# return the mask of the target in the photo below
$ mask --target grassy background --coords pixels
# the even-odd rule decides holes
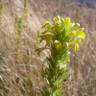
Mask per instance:
[[[16,32],[16,30],[15,25],[14,27],[16,17],[21,16],[24,14],[24,8],[23,3],[24,5],[24,0],[0,0],[0,4],[4,4],[4,10],[2,11],[2,15],[0,12],[0,96],[40,96],[40,90],[41,90],[44,83],[43,79],[41,75],[41,71],[43,66],[42,64],[44,57],[44,53],[40,59],[36,54],[35,52],[36,36],[37,32],[40,28],[42,24],[45,20],[49,20],[55,16],[60,15],[61,17],[65,17],[67,16],[71,17],[73,21],[79,22],[82,26],[84,26],[87,33],[87,36],[85,41],[81,44],[81,48],[79,52],[76,54],[72,54],[71,62],[70,67],[70,72],[71,74],[68,80],[69,81],[64,82],[64,88],[66,96],[96,96],[96,75],[95,77],[96,71],[96,50],[95,52],[96,46],[95,48],[96,42],[96,34],[95,36],[96,30],[96,26],[95,28],[96,22],[96,9],[87,7],[75,2],[76,1],[66,0],[29,0],[28,3],[27,10],[26,23],[22,32],[19,36]]]

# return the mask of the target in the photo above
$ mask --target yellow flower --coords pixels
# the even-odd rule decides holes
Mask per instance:
[[[58,50],[62,49],[63,45],[62,47],[61,41],[60,43],[58,40],[55,40],[54,44],[55,42],[55,48]]]
[[[76,35],[76,31],[73,31],[69,34],[71,38],[74,38]]]

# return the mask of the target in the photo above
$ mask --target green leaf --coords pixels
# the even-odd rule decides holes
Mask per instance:
[[[43,33],[40,35],[41,41],[45,40],[47,45],[49,46],[51,44],[53,36],[53,34],[48,32],[44,32],[46,33]]]
[[[43,24],[42,28],[47,28],[51,27],[51,23],[48,21],[47,21]]]
[[[71,23],[71,19],[67,17],[68,18],[65,18],[63,19],[65,31],[68,32],[70,31]]]
[[[70,35],[70,38],[72,38],[76,37],[77,33],[76,35],[76,31],[72,31],[69,35]]]

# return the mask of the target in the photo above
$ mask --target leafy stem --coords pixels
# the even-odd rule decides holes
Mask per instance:
[[[70,53],[71,55],[70,49],[73,49],[74,51],[78,51],[79,47],[79,43],[85,38],[85,35],[84,28],[81,28],[80,24],[72,22],[70,18],[61,18],[58,16],[54,18],[53,17],[52,22],[47,21],[42,27],[40,31],[39,37],[38,37],[40,41],[39,44],[42,44],[44,41],[46,47],[42,46],[40,48],[39,46],[37,51],[40,53],[47,48],[49,49],[50,53],[48,57],[46,57],[47,59],[47,64],[48,66],[46,67],[44,77],[47,83],[47,87],[43,89],[42,94],[42,96],[61,96],[63,95],[62,88],[62,82],[65,80],[67,80],[69,72],[68,64],[70,64]],[[42,49],[44,50],[39,50]]]

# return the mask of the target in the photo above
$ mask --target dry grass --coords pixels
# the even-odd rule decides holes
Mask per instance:
[[[40,96],[40,90],[43,84],[43,80],[41,75],[42,63],[42,57],[41,59],[35,54],[36,34],[37,30],[41,27],[41,23],[47,19],[53,18],[56,15],[65,16],[63,17],[68,16],[72,17],[73,20],[78,21],[84,26],[85,26],[88,35],[85,41],[81,46],[80,52],[74,56],[72,56],[72,62],[70,65],[70,69],[71,75],[69,79],[66,83],[66,96],[96,96],[96,75],[95,77],[96,71],[96,53],[95,49],[96,49],[95,45],[96,41],[95,34],[95,26],[96,16],[95,18],[96,13],[95,9],[92,9],[78,6],[73,4],[68,4],[69,0],[66,3],[61,0],[57,2],[56,0],[50,0],[52,1],[44,0],[31,0],[29,1],[28,12],[27,23],[24,29],[24,30],[20,36],[18,36],[15,32],[14,24],[16,16],[21,16],[23,13],[23,0],[1,0],[0,2],[6,6],[3,16],[3,18],[1,22],[0,23],[0,96]]]

